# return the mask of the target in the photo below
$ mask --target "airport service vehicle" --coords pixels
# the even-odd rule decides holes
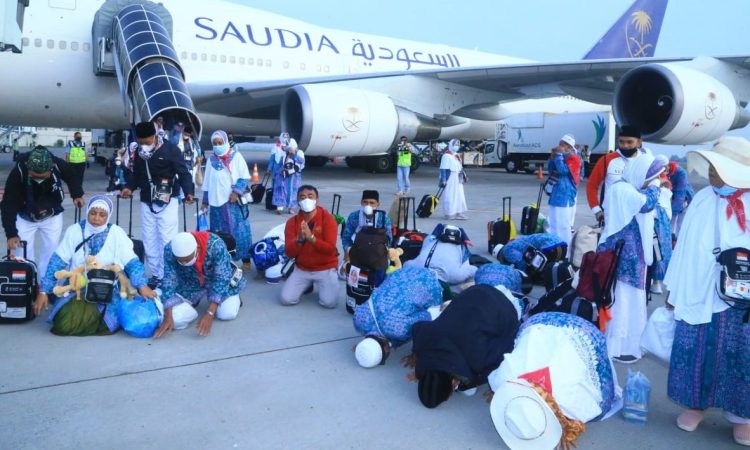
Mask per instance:
[[[615,148],[616,125],[613,115],[609,112],[590,112],[588,113],[565,113],[561,114],[535,113],[518,114],[498,122],[494,139],[485,141],[474,157],[485,165],[505,167],[508,172],[514,173],[522,169],[531,174],[539,165],[545,165],[552,149],[558,145],[561,137],[566,134],[571,134],[575,137],[577,146],[588,145],[591,167],[598,158]]]
[[[243,136],[276,136],[287,130],[305,152],[311,166],[335,157],[366,157],[372,167],[388,163],[389,151],[402,134],[414,143],[457,138],[474,141],[493,135],[497,122],[514,114],[517,102],[569,95],[596,104],[611,105],[618,122],[640,127],[647,141],[676,144],[703,143],[750,122],[744,107],[750,100],[749,57],[653,58],[653,54],[668,0],[636,0],[580,61],[540,62],[476,51],[321,27],[303,21],[225,1],[171,0],[60,0],[38,1],[0,0],[0,51],[0,84],[0,123],[75,128],[127,129],[134,123],[163,117],[168,127],[179,121],[190,123],[199,137],[202,130],[226,129]]]

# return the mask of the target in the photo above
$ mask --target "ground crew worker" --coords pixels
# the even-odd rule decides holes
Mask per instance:
[[[82,141],[80,132],[75,132],[73,140],[68,141],[66,148],[66,160],[70,165],[76,176],[82,185],[87,161],[87,154],[84,141]]]
[[[412,165],[412,154],[418,155],[418,150],[408,142],[406,136],[401,136],[399,144],[397,148],[397,178],[398,190],[397,195],[402,194],[408,194],[410,189],[410,182],[409,178],[410,174],[410,169]]]

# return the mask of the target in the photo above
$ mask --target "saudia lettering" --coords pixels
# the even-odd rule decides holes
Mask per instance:
[[[322,52],[326,47],[338,55],[339,51],[330,39],[324,35],[312,36],[308,33],[298,33],[287,29],[263,27],[254,27],[249,24],[245,24],[244,35],[233,22],[229,21],[222,29],[212,27],[213,19],[206,17],[197,17],[194,22],[196,26],[203,30],[195,35],[198,39],[224,41],[228,39],[235,39],[244,44],[251,44],[259,46],[269,46],[275,43],[282,48],[293,49],[303,47],[310,51]]]

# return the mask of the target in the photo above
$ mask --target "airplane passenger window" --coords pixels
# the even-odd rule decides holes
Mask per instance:
[[[48,40],[47,41],[47,48],[50,49],[54,49],[54,44],[55,46],[54,40],[50,39]]]
[[[301,63],[300,66],[300,70],[302,71],[306,70],[306,68],[305,63]]]
[[[329,73],[330,71],[330,67],[329,65],[325,65],[324,68],[324,73]]]
[[[198,56],[196,52],[192,52],[191,55],[191,59],[194,61],[198,59]]]
[[[245,59],[244,57],[240,57],[239,60],[239,64],[244,65],[245,63]]]
[[[188,53],[184,51],[180,53],[182,54],[181,55],[180,58],[184,60],[188,59]]]
[[[25,38],[22,38],[22,46],[24,47],[28,47],[30,42],[29,43],[29,39],[27,37],[23,37]]]
[[[203,53],[201,55],[201,61],[207,61],[207,54]]]
[[[265,60],[265,63],[266,67],[271,67],[272,65],[272,61],[270,59],[266,59],[268,60]]]
[[[285,69],[289,69],[290,65],[289,61],[284,61],[283,64],[283,68]]]
[[[83,51],[87,51],[87,52],[91,50],[91,48],[90,43],[83,43],[83,48],[82,46]]]
[[[212,63],[213,62],[217,62],[217,55],[213,54],[212,54],[210,59]]]
[[[64,50],[67,48],[67,44],[66,41],[59,41],[58,45],[59,49]]]
[[[263,65],[263,60],[259,58],[257,60],[257,65],[258,67],[262,67]]]
[[[253,58],[248,58],[247,62],[249,64],[247,65],[253,66],[255,61]]]
[[[227,57],[225,55],[221,55],[220,58],[220,62],[222,63],[226,63],[227,61]]]
[[[229,61],[232,64],[236,64],[236,60],[235,56],[230,56]]]
[[[70,45],[71,50],[74,51],[78,51],[79,47],[79,46],[78,42],[74,41],[72,41]]]
[[[42,45],[42,40],[38,38],[37,37],[34,41],[35,48],[36,47],[41,47]]]
[[[319,64],[316,65],[316,70],[317,72],[321,72],[322,70],[322,66]]]

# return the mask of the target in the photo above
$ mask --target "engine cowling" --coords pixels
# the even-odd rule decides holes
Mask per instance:
[[[332,156],[361,156],[370,154],[387,152],[399,136],[404,135],[411,139],[435,139],[439,136],[440,128],[426,123],[413,112],[396,106],[388,96],[380,93],[340,86],[324,84],[297,85],[286,92],[281,108],[281,121],[282,129],[289,132],[297,141],[301,148],[311,155]]]
[[[650,142],[673,144],[697,144],[716,139],[729,130],[744,127],[748,122],[748,115],[738,103],[731,90],[720,81],[704,73],[681,65],[666,63],[668,64],[648,64],[629,71],[619,81],[614,94],[613,111],[618,124],[630,124],[640,129],[644,139]]]

